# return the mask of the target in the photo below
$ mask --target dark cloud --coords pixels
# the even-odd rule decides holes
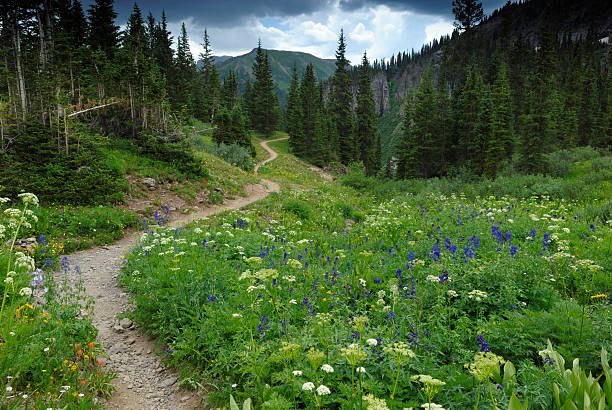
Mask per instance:
[[[230,0],[226,1],[220,0],[142,0],[137,2],[144,15],[148,15],[149,11],[157,18],[161,15],[161,11],[164,10],[169,21],[181,20],[192,16],[200,23],[212,27],[225,27],[245,22],[250,17],[262,18],[267,17],[285,17],[311,13],[326,8],[332,2],[328,0]],[[125,21],[133,9],[134,1],[118,0],[115,4],[115,8],[119,15],[118,18],[120,25]],[[84,5],[88,7],[94,0],[86,0]]]
[[[178,21],[193,17],[198,24],[209,27],[228,27],[248,23],[249,18],[256,18],[275,17],[279,18],[295,16],[331,9],[336,0],[163,0],[141,0],[137,2],[145,17],[150,11],[158,20],[163,9],[169,21]],[[452,18],[452,0],[339,0],[340,8],[344,11],[349,11],[381,5],[385,5],[395,10],[410,11],[415,13]],[[125,24],[133,8],[134,0],[115,0],[115,9],[118,14],[118,24]],[[483,5],[486,13],[491,13],[494,9],[502,6],[506,0],[484,0]],[[86,10],[95,0],[83,0],[83,5]]]

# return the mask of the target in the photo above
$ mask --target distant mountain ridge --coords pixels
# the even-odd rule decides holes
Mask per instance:
[[[275,90],[278,94],[282,105],[286,99],[290,85],[293,65],[296,64],[299,76],[303,72],[308,64],[312,63],[318,80],[327,80],[333,73],[335,69],[335,59],[323,59],[307,53],[294,51],[274,50],[263,50],[268,53],[272,73],[275,83]],[[221,56],[215,57],[215,65],[219,72],[221,78],[227,76],[231,68],[237,74],[239,91],[243,92],[247,79],[254,80],[252,68],[256,53],[256,48],[243,55],[233,57],[229,56]],[[198,67],[201,66],[201,59],[198,63]]]

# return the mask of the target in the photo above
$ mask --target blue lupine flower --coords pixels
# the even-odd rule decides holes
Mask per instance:
[[[516,252],[517,254],[518,248],[514,245],[513,244],[510,248],[510,253],[513,258],[515,258]]]
[[[486,341],[485,340],[483,335],[482,334],[478,334],[477,337],[477,343],[480,347],[480,352],[482,352],[487,353],[491,351],[490,348],[490,347]]]

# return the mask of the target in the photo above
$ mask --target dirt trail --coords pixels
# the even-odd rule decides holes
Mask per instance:
[[[271,142],[279,141],[288,139],[290,137],[283,137],[275,139],[260,142],[260,144],[270,155],[270,157],[256,164],[254,170],[254,174],[257,175],[260,166],[265,164],[277,158],[278,154],[268,146],[268,143]]]
[[[132,247],[138,243],[139,233],[134,233],[123,238],[112,245],[94,248],[72,254],[68,257],[71,267],[78,266],[88,295],[94,299],[94,312],[93,323],[99,330],[98,338],[107,350],[106,365],[118,375],[113,382],[118,389],[106,404],[107,409],[182,409],[207,408],[199,394],[187,391],[180,392],[178,388],[178,379],[175,373],[161,364],[156,352],[154,342],[138,330],[136,325],[128,319],[118,320],[118,316],[129,308],[129,296],[116,282],[123,257]],[[227,201],[225,204],[203,209],[190,215],[183,215],[178,219],[170,222],[169,226],[176,227],[181,226],[203,217],[242,207],[266,197],[271,192],[280,192],[280,187],[277,183],[261,179],[262,184],[250,184],[245,187],[246,197]],[[260,166],[275,159],[279,155],[268,146],[267,142],[282,140],[286,137],[273,140],[264,141],[259,144],[271,154],[269,158],[257,164],[254,171],[256,175]],[[74,284],[79,279],[73,268],[68,273],[67,281]],[[56,273],[58,281],[65,278],[63,273]]]

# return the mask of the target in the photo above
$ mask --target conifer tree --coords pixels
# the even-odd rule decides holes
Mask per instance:
[[[360,159],[364,164],[367,175],[373,175],[379,170],[379,164],[377,160],[377,135],[375,106],[371,86],[371,78],[369,61],[365,52],[364,53],[361,66],[359,68],[356,114],[356,127],[355,134],[359,145],[360,153]]]
[[[489,122],[490,133],[487,140],[484,172],[487,176],[492,177],[496,175],[500,168],[502,161],[512,156],[514,143],[513,140],[513,124],[512,101],[507,74],[507,67],[502,63],[498,68],[497,77],[492,88],[491,97],[492,110]]]
[[[337,145],[338,155],[343,165],[359,159],[359,151],[353,135],[353,121],[351,109],[352,100],[351,81],[347,67],[350,64],[345,55],[346,47],[343,30],[341,30],[336,53],[336,69],[331,81],[330,109],[333,122],[336,128],[335,132],[337,140]]]
[[[242,99],[243,105],[243,109],[245,116],[245,121],[248,128],[254,128],[252,119],[254,115],[255,98],[254,91],[252,84],[249,78],[247,78],[245,86],[245,90]]]
[[[452,10],[456,20],[454,24],[457,28],[464,30],[469,30],[483,19],[484,14],[481,1],[475,0],[453,0],[452,5]]]
[[[434,87],[432,67],[430,65],[424,72],[414,98],[410,101],[406,111],[404,126],[405,133],[402,140],[398,168],[398,174],[399,178],[414,177],[430,177],[440,175],[443,169],[445,149],[443,138],[444,133],[442,129],[443,120],[440,108],[440,95]]]
[[[304,146],[302,139],[302,133],[301,131],[302,125],[301,104],[299,92],[299,84],[296,64],[294,62],[291,81],[288,95],[286,111],[286,130],[290,137],[289,143],[294,154],[298,155],[302,155]]]
[[[478,65],[474,62],[468,67],[465,81],[458,93],[457,101],[454,111],[456,142],[455,146],[457,163],[461,165],[465,164],[473,172],[477,174],[481,173],[484,159],[482,155],[482,136],[478,131],[479,122],[481,118],[482,100],[484,93],[484,85],[482,77],[479,72]]]
[[[323,165],[325,158],[325,149],[321,135],[322,130],[321,125],[321,114],[319,92],[313,66],[312,64],[308,64],[304,73],[299,89],[301,102],[302,126],[301,132],[302,136],[302,143],[297,152],[313,163],[319,165]]]
[[[238,100],[238,87],[237,78],[234,71],[230,69],[227,76],[224,80],[223,85],[221,91],[221,103],[229,112],[233,109],[236,104]]]
[[[201,70],[204,86],[204,110],[210,122],[214,120],[214,118],[216,109],[219,103],[220,83],[218,72],[214,63],[214,57],[211,46],[209,37],[205,28],[204,35],[204,41],[202,44],[204,51],[200,55],[202,62],[202,66]],[[231,108],[226,106],[226,110],[232,110],[233,104]]]
[[[117,49],[119,40],[119,27],[114,23],[117,15],[113,8],[113,0],[95,0],[88,10],[89,20],[89,24],[88,43],[94,52],[99,49],[106,53],[109,58],[113,57]]]
[[[167,20],[164,9],[162,12],[162,17],[160,22],[157,27],[151,40],[152,44],[152,54],[158,66],[167,79],[170,84],[174,81],[173,60],[174,56],[174,50],[172,49],[173,39],[167,27]]]
[[[175,63],[177,71],[174,86],[174,106],[181,111],[183,116],[192,114],[194,101],[193,102],[192,88],[195,77],[195,64],[190,49],[188,37],[184,23],[181,24],[181,33],[178,39]]]
[[[253,85],[254,95],[254,103],[251,117],[251,121],[254,128],[262,133],[266,136],[270,136],[277,126],[279,119],[279,112],[278,98],[274,91],[274,82],[271,71],[268,54],[261,47],[261,42],[259,42],[253,67],[253,73],[255,77],[255,81]]]
[[[255,154],[255,149],[252,145],[250,135],[247,128],[241,105],[236,103],[231,110],[230,114],[231,120],[231,138],[230,142],[235,143],[243,147],[247,148],[250,152],[253,157]]]

